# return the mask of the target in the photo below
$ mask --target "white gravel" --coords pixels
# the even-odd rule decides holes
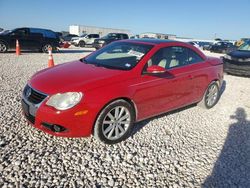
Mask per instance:
[[[116,145],[107,146],[91,138],[78,138],[74,139],[53,137],[38,130],[29,125],[21,114],[20,102],[22,89],[31,75],[47,66],[48,54],[34,53],[24,53],[18,57],[13,53],[0,54],[0,187],[107,187],[221,187],[250,187],[250,78],[244,78],[229,75],[225,75],[224,91],[218,104],[212,110],[204,110],[196,106],[190,107],[141,122],[135,125],[133,135],[125,141]],[[54,54],[54,60],[56,64],[78,59],[88,53],[80,49],[68,49],[61,53]],[[89,51],[92,49],[83,49]]]

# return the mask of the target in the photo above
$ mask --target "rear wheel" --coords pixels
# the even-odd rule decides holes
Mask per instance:
[[[216,105],[217,101],[218,103],[219,97],[219,87],[217,83],[216,82],[212,82],[208,87],[204,95],[202,100],[198,103],[199,106],[204,108],[209,109]]]
[[[6,44],[5,43],[0,41],[0,53],[2,53],[7,52],[8,48]]]
[[[114,144],[119,142],[127,138],[129,135],[135,120],[135,113],[133,107],[127,102],[123,100],[118,100],[111,103],[104,108],[99,115],[96,121],[94,128],[94,137],[103,142],[107,144]]]
[[[53,51],[52,45],[50,44],[46,44],[42,46],[42,52],[47,53],[48,53],[49,48],[51,48]]]
[[[79,46],[81,47],[85,47],[85,42],[83,41],[79,41]]]

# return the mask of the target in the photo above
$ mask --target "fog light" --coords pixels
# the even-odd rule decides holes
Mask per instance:
[[[52,124],[44,122],[43,121],[42,126],[54,132],[62,132],[66,130],[66,128],[64,128],[64,127],[60,125]]]

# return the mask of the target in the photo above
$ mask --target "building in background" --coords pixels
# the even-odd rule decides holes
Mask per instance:
[[[79,36],[83,34],[99,34],[100,36],[101,37],[107,35],[109,33],[125,33],[131,36],[131,34],[130,30],[120,29],[109,28],[99,27],[92,26],[76,25],[70,25],[69,28],[69,33],[71,34],[75,34]]]
[[[174,40],[176,37],[176,35],[170,34],[157,33],[149,32],[145,32],[147,33],[142,33],[138,36],[141,38],[148,38],[163,39],[169,39]]]

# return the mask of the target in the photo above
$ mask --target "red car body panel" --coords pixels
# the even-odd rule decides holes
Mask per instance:
[[[59,136],[74,137],[89,136],[92,132],[97,116],[104,107],[113,100],[123,98],[130,101],[134,105],[136,112],[136,121],[140,121],[147,118],[200,101],[209,84],[213,81],[218,81],[221,83],[223,79],[223,73],[222,60],[215,58],[207,58],[201,51],[189,44],[178,42],[165,42],[167,43],[154,44],[154,46],[140,61],[133,69],[128,71],[109,69],[88,64],[78,61],[63,64],[47,69],[41,71],[35,74],[28,83],[31,87],[50,96],[57,93],[61,93],[73,91],[76,92],[82,92],[84,95],[80,103],[68,110],[61,111],[46,105],[47,97],[37,111],[34,126],[50,134]],[[204,62],[181,67],[174,68],[158,76],[143,74],[143,68],[152,55],[160,49],[169,46],[183,46],[192,49],[204,59]],[[42,126],[42,122],[57,124],[68,129],[63,132],[54,132]],[[77,112],[86,110],[88,112],[83,115],[75,115]]]

